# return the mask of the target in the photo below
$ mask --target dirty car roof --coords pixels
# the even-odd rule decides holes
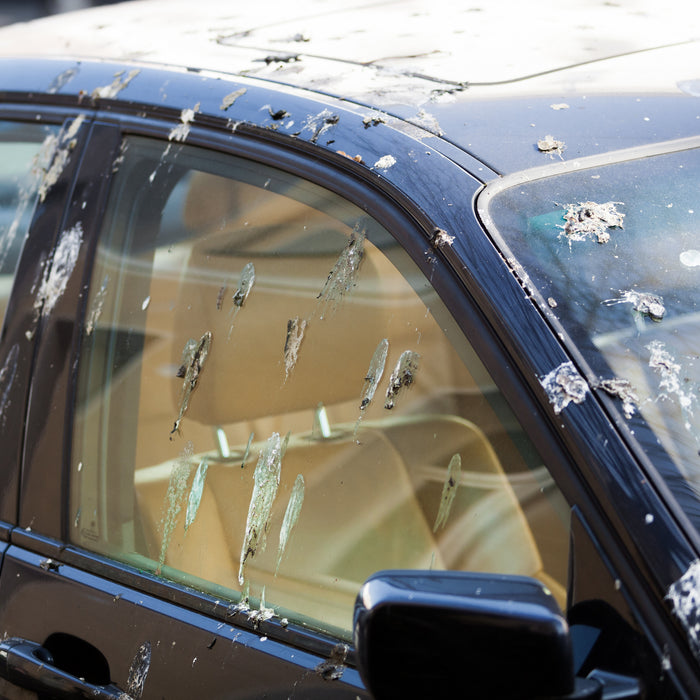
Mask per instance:
[[[171,65],[232,75],[242,75],[311,90],[370,106],[413,122],[465,149],[501,174],[545,164],[536,142],[549,134],[566,145],[558,156],[568,159],[696,134],[700,121],[700,78],[695,71],[700,57],[700,7],[691,1],[615,3],[568,0],[552,12],[549,4],[501,0],[455,8],[448,0],[393,0],[372,5],[335,0],[318,0],[300,5],[273,0],[262,3],[232,3],[215,0],[140,0],[7,27],[0,32],[0,55],[62,57]]]

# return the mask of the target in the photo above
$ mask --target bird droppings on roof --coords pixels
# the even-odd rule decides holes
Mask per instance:
[[[556,154],[563,159],[562,153],[566,146],[563,141],[555,139],[552,135],[546,135],[544,138],[537,141],[537,147],[540,152],[551,154]]]
[[[186,108],[181,111],[180,119],[180,123],[175,126],[170,132],[168,138],[171,141],[184,142],[189,135],[192,123],[196,115],[200,110],[200,104],[199,102],[192,108]]]
[[[247,92],[247,88],[241,88],[228,94],[223,98],[221,103],[220,110],[225,111],[229,109],[235,103],[238,98],[242,96]]]
[[[124,77],[125,71],[120,71],[114,74],[114,80],[108,85],[95,88],[91,94],[92,99],[113,99],[124,89],[128,86],[131,81],[140,73],[140,69],[133,69]]]
[[[619,202],[608,202],[600,204],[590,201],[566,205],[566,211],[563,216],[565,223],[561,228],[569,241],[584,241],[591,238],[602,244],[609,242],[610,238],[609,229],[622,229],[625,214],[617,211],[616,206],[623,204]]]

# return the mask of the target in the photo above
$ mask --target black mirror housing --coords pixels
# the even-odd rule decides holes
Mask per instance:
[[[572,646],[567,623],[552,595],[541,582],[527,577],[443,571],[382,571],[372,576],[364,584],[357,598],[354,617],[354,639],[363,680],[376,699],[395,697],[554,698],[600,698],[600,684],[574,678]]]

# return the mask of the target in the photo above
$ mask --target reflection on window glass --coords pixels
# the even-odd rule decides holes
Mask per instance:
[[[54,150],[57,128],[34,124],[0,122],[0,321],[4,316],[13,281],[16,265],[25,239],[38,197],[39,190]]]
[[[700,262],[699,219],[700,150],[692,149],[542,179],[509,188],[492,200],[491,211],[497,230],[537,287],[599,379],[597,389],[615,398],[622,420],[627,421],[637,444],[665,478],[681,504],[697,525],[700,521],[700,407],[697,400],[700,387],[698,340]]]
[[[84,323],[71,479],[71,540],[79,545],[198,588],[262,616],[274,614],[349,638],[356,591],[369,575],[382,568],[447,568],[527,574],[540,577],[563,600],[568,546],[566,507],[547,471],[425,277],[387,231],[358,208],[329,191],[272,168],[186,146],[173,148],[137,138],[128,140],[98,247]]]

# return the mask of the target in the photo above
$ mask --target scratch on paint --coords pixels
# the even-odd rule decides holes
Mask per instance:
[[[454,454],[448,466],[446,478],[443,487],[440,504],[434,527],[432,532],[437,532],[438,528],[444,528],[450,513],[451,508],[460,482],[461,470],[461,458],[460,454]]]
[[[389,379],[389,385],[386,392],[386,399],[384,408],[389,410],[394,408],[396,400],[404,388],[408,388],[414,383],[419,364],[420,356],[416,351],[406,350],[401,355]]]
[[[350,293],[356,284],[359,269],[364,256],[364,244],[366,236],[365,232],[356,228],[352,233],[349,240],[329,274],[327,279],[318,297],[321,311],[320,318],[324,318],[326,311],[330,309],[331,313],[335,312],[339,304],[346,294]]]
[[[182,508],[192,468],[191,460],[193,453],[192,443],[188,442],[180,456],[172,467],[164,503],[164,514],[161,520],[162,534],[161,552],[155,574],[160,575],[164,564],[168,548]]]
[[[190,491],[186,513],[184,529],[185,533],[195,520],[201,502],[208,466],[208,461],[205,457],[200,463],[195,474]]]
[[[278,553],[276,565],[275,575],[278,571],[293,529],[295,526],[299,517],[303,503],[305,490],[305,483],[302,475],[298,473],[289,500],[281,528]]]
[[[273,433],[266,443],[260,455],[254,474],[254,485],[248,512],[244,539],[241,552],[238,580],[242,586],[244,582],[244,572],[247,559],[265,550],[267,532],[269,528],[272,508],[278,489],[281,470],[282,444],[279,433]]]
[[[179,427],[183,417],[188,408],[191,396],[196,387],[201,373],[211,347],[212,333],[207,331],[198,342],[192,339],[188,340],[183,350],[182,363],[176,376],[184,378],[180,396],[180,406],[179,413],[171,433],[179,432]]]

